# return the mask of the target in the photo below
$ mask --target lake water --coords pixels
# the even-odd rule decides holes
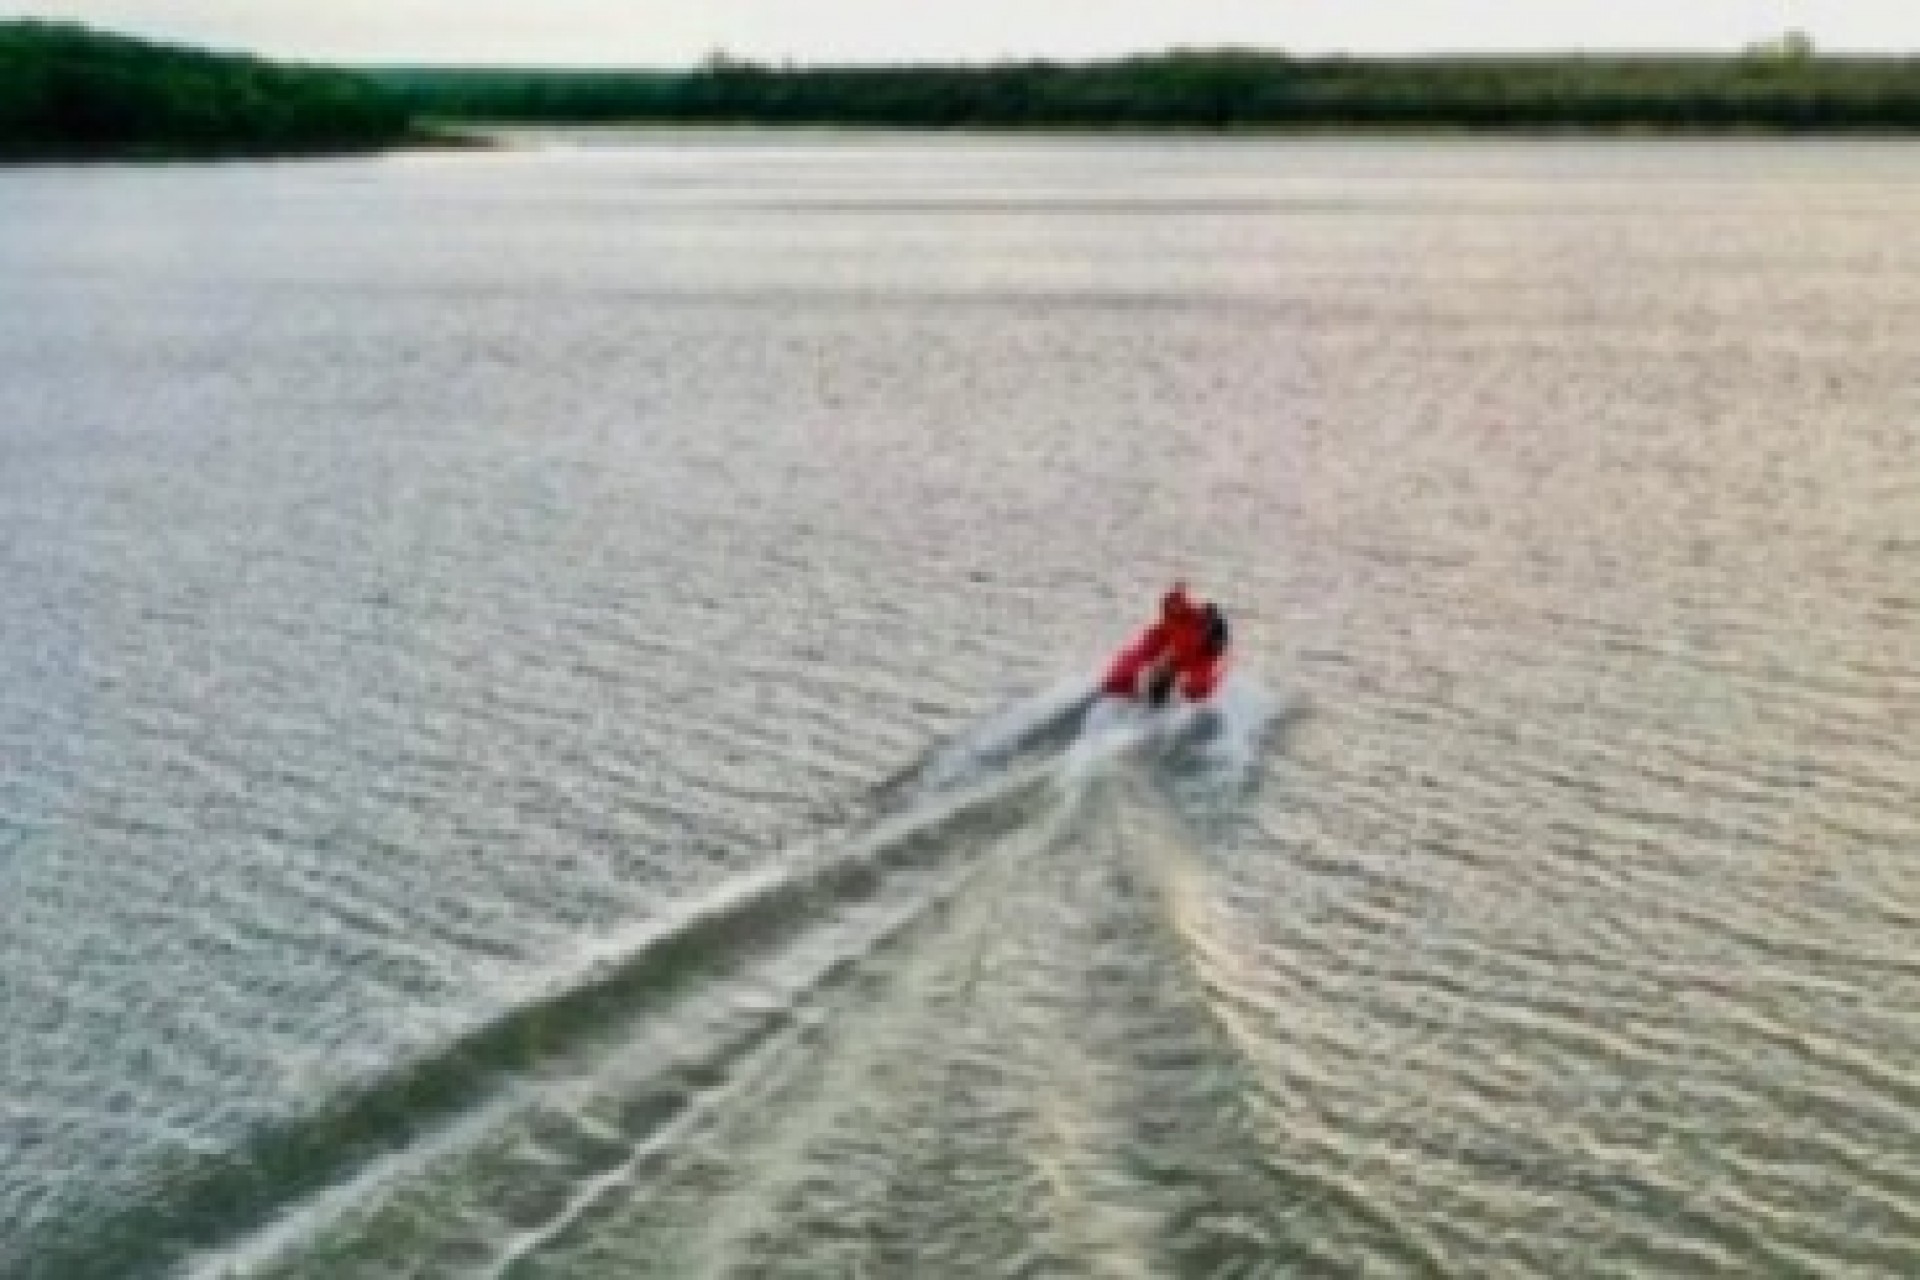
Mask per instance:
[[[695,134],[532,138],[514,151],[295,164],[13,169],[0,178],[0,1274],[13,1278],[519,1276],[1914,1275],[1920,1245],[1920,147],[1887,142],[1086,140]],[[1132,748],[1076,739],[1077,693],[1177,574],[1230,611],[1237,668],[1215,724]]]

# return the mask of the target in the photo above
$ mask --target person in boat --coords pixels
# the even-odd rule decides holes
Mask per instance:
[[[1144,700],[1157,707],[1166,703],[1176,690],[1185,701],[1199,704],[1212,696],[1224,676],[1230,639],[1225,617],[1215,603],[1197,604],[1188,593],[1184,583],[1176,582],[1162,598],[1160,617],[1114,658],[1100,691],[1107,696]]]

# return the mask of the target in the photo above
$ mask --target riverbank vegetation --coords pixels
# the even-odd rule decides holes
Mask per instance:
[[[297,154],[374,149],[431,140],[416,121],[808,125],[922,128],[1235,129],[1343,128],[1920,131],[1920,59],[1821,57],[1803,37],[1790,36],[1730,57],[1473,57],[1412,59],[1302,58],[1254,50],[1185,51],[1096,63],[828,68],[773,67],[716,55],[692,71],[387,68],[359,72],[277,64],[246,56],[201,52],[49,22],[0,22],[0,160]]]
[[[414,138],[410,109],[396,96],[366,77],[336,70],[286,66],[242,56],[207,53],[105,34],[66,24],[0,22],[0,160],[300,154],[375,149]]]
[[[372,74],[421,115],[441,118],[565,122],[643,122],[1011,128],[1039,127],[1220,129],[1382,127],[1497,129],[1789,130],[1920,129],[1920,59],[1822,57],[1797,35],[1729,57],[1490,57],[1413,59],[1299,58],[1252,51],[1191,51],[1080,65],[1029,63],[989,66],[796,69],[755,64],[717,55],[695,72],[657,73],[388,69]]]

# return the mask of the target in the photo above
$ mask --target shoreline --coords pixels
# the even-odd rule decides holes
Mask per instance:
[[[287,149],[204,147],[157,145],[115,149],[60,148],[0,155],[0,170],[40,167],[111,165],[180,165],[337,160],[419,152],[499,151],[508,148],[482,131],[456,132],[437,126],[415,130],[408,136],[392,141],[327,145]]]
[[[1219,128],[1177,125],[933,125],[854,122],[661,121],[657,120],[571,122],[565,121],[478,121],[469,126],[485,136],[477,149],[516,149],[516,135],[593,136],[743,136],[748,135],[844,137],[849,139],[897,137],[952,138],[1220,141],[1339,139],[1604,141],[1872,141],[1920,143],[1920,129],[1877,127],[1802,129],[1761,124],[1687,127],[1554,125],[1500,126],[1425,124],[1248,125]]]
[[[539,149],[539,137],[743,137],[834,138],[852,141],[907,137],[951,139],[1218,142],[1376,140],[1588,142],[1806,142],[1861,141],[1920,144],[1920,129],[1877,127],[1802,129],[1759,124],[1685,127],[1559,125],[1505,126],[1426,124],[1235,125],[1223,128],[1178,125],[978,124],[940,126],[860,122],[673,121],[652,119],[629,121],[493,121],[425,125],[397,141],[281,149],[147,146],[107,150],[60,148],[0,155],[0,169],[109,165],[155,166],[340,160],[420,153],[496,153]]]

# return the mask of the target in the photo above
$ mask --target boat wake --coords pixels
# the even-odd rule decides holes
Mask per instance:
[[[861,1206],[894,1225],[868,1233],[873,1250],[931,1208],[917,1199],[948,1176],[921,1165],[927,1119],[958,1106],[986,1145],[961,1165],[1022,1164],[1012,1189],[1037,1177],[1064,1195],[1094,1136],[1077,1126],[1122,1123],[1117,1114],[1070,1118],[1058,1108],[1088,1104],[1033,1082],[1097,1069],[1059,1030],[1112,1019],[1110,972],[1063,972],[1059,940],[1080,936],[1104,956],[1115,934],[1112,874],[1122,877],[1134,952],[1121,968],[1186,948],[1177,910],[1142,910],[1138,885],[1170,884],[1166,860],[1203,854],[1204,833],[1240,809],[1282,707],[1256,686],[1231,682],[1210,707],[1149,714],[1099,703],[1081,685],[1063,686],[994,715],[875,791],[848,820],[817,832],[668,915],[588,944],[494,1016],[421,1060],[396,1066],[231,1150],[186,1157],[146,1200],[33,1259],[49,1275],[380,1275],[403,1259],[432,1273],[709,1274],[733,1264],[803,1256],[834,1266],[846,1246],[829,1206]],[[948,1206],[943,1221],[1056,1241],[1068,1253],[1127,1246],[1121,1217],[1102,1227],[1077,1208],[1046,1227],[1012,1220],[1032,1206],[1015,1197],[989,1210]],[[841,1162],[852,1151],[895,1174],[870,1184]],[[956,1239],[955,1266],[976,1247]]]

